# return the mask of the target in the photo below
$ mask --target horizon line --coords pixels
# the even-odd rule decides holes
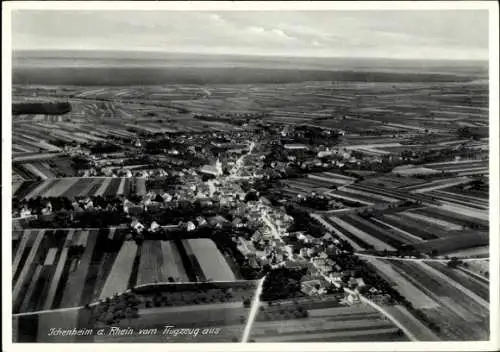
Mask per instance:
[[[142,49],[138,50],[122,49],[95,49],[73,48],[53,48],[49,49],[41,48],[24,48],[18,49],[12,48],[11,52],[14,54],[17,52],[102,52],[125,53],[143,53],[191,55],[196,56],[230,56],[268,58],[319,59],[332,59],[377,60],[411,61],[432,61],[455,62],[475,62],[488,63],[490,58],[409,58],[395,57],[373,56],[360,57],[352,56],[335,56],[331,55],[325,56],[300,55],[284,54],[272,54],[238,53],[221,52],[217,53],[198,52],[188,51],[174,51],[152,50]]]

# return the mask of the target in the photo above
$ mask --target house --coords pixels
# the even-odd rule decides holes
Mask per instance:
[[[139,233],[140,233],[144,230],[145,226],[141,224],[137,219],[133,220],[130,226],[134,229]]]
[[[189,233],[189,231],[194,231],[196,228],[195,224],[191,221],[188,221],[186,225],[186,229]]]
[[[297,239],[300,241],[307,243],[309,242],[308,238],[304,233],[300,232],[296,233],[297,235]]]
[[[149,231],[152,232],[156,232],[161,228],[159,224],[155,221],[153,221],[150,226],[150,227]]]
[[[365,284],[363,279],[361,278],[356,278],[357,287],[360,288],[366,286],[366,284]]]
[[[360,302],[359,294],[355,293],[349,293],[346,299],[346,300],[349,305],[361,303]]]
[[[202,226],[207,224],[207,222],[205,218],[201,216],[198,216],[196,219],[198,226]]]
[[[173,198],[169,193],[166,192],[162,194],[161,197],[163,198],[164,202],[168,202],[172,201],[172,197]]]
[[[253,244],[249,241],[248,241],[241,237],[239,237],[239,243],[237,247],[240,252],[244,255],[247,256],[255,254],[256,250]]]
[[[20,217],[23,218],[31,216],[31,210],[25,207],[24,206],[20,213]]]

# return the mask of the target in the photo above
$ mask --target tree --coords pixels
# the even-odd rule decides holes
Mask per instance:
[[[251,306],[251,302],[250,299],[246,298],[243,302],[243,306],[246,308],[249,308]]]

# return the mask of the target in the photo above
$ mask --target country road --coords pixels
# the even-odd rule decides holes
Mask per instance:
[[[368,254],[358,252],[354,252],[353,254],[360,257],[364,257],[371,258],[387,260],[399,261],[422,262],[434,262],[447,263],[451,260],[449,259],[427,258],[403,258],[392,256],[379,256]],[[470,261],[485,260],[489,260],[489,257],[482,257],[480,258],[459,258],[460,261]]]

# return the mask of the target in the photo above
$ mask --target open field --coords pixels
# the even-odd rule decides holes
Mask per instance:
[[[63,310],[55,310],[30,314],[23,314],[13,317],[13,335],[15,341],[26,342],[34,341],[47,342],[232,342],[241,338],[249,309],[242,306],[242,300],[252,296],[254,289],[254,282],[239,282],[210,287],[201,285],[185,284],[159,287],[155,285],[143,286],[134,296],[141,302],[136,316],[132,318],[119,320],[103,325],[101,320],[95,320],[100,316],[100,312],[111,304],[118,304],[121,299],[127,299],[131,294],[120,295],[87,307],[80,307]],[[66,323],[68,328],[76,328],[85,331],[94,330],[93,334],[78,336],[67,336],[63,338],[47,336],[49,328],[65,328]],[[183,329],[201,328],[198,336],[175,336],[163,333],[168,324]],[[144,302],[158,296],[169,300],[170,305],[157,304],[144,307]],[[128,328],[134,329],[136,333],[131,336],[116,334],[112,333],[111,327]],[[106,328],[106,336],[96,336],[95,331],[99,328]],[[188,300],[195,298],[211,298],[203,303]],[[224,301],[214,301],[212,299],[225,297]],[[210,329],[210,333],[202,333],[202,329]],[[203,328],[199,326],[203,321]]]
[[[132,190],[135,190],[135,194],[145,194],[145,183],[144,179],[138,178],[112,178],[102,177],[86,178],[75,177],[71,178],[55,178],[42,181],[25,181],[18,187],[13,196],[26,199],[38,197],[54,197],[63,196],[68,198],[100,196],[107,196],[128,195],[132,194]]]
[[[156,283],[179,282],[191,282],[193,277],[201,281],[208,277],[213,281],[231,282],[236,280],[235,275],[215,244],[209,239],[189,239],[191,257],[173,241],[148,240],[138,246],[132,241],[124,241],[127,230],[105,229],[83,229],[55,230],[22,230],[13,232],[13,282],[15,294],[13,304],[15,312],[25,312],[79,306],[121,293],[132,287]],[[192,260],[201,263],[194,268]]]
[[[324,275],[342,275],[342,280],[361,276],[378,289],[371,277],[373,269],[409,302],[400,299],[401,305],[381,307],[399,319],[423,340],[434,340],[424,320],[442,340],[485,340],[489,335],[489,261],[467,262],[453,269],[447,258],[489,255],[488,131],[488,81],[475,79],[488,75],[482,68],[434,67],[407,69],[402,61],[378,70],[366,63],[353,71],[337,60],[290,59],[301,66],[269,58],[264,67],[229,65],[221,59],[217,68],[209,67],[209,55],[198,61],[186,61],[177,70],[171,58],[161,58],[153,64],[145,58],[103,65],[99,58],[82,59],[86,65],[75,65],[77,59],[63,60],[64,68],[53,67],[43,59],[23,60],[13,73],[13,108],[37,102],[66,102],[72,109],[60,115],[16,113],[12,125],[14,200],[127,196],[136,203],[152,189],[175,191],[175,197],[156,213],[155,206],[143,206],[138,220],[148,228],[156,214],[165,214],[165,221],[184,217],[183,211],[165,210],[177,206],[191,215],[198,209],[211,225],[211,217],[219,213],[239,228],[227,236],[254,233],[262,253],[284,244],[257,240],[264,232],[260,218],[268,200],[287,211],[296,205],[322,227],[313,226],[297,212],[293,230],[274,219],[271,211],[264,222],[273,230],[304,232],[297,246],[317,247],[300,257],[320,257],[327,265],[313,259],[307,265],[307,280]],[[26,221],[16,218],[12,235],[13,314],[14,335],[18,341],[61,342],[193,342],[228,342],[241,340],[256,282],[238,279],[272,260],[262,255],[234,261],[217,239],[195,238],[199,231],[167,242],[146,231],[144,237],[125,229],[24,229]],[[328,293],[326,299],[306,297],[302,303],[261,304],[249,338],[258,342],[342,342],[405,341],[409,339],[393,322],[365,303],[346,305],[343,293]],[[240,174],[213,182],[206,197],[207,183],[195,162],[211,160],[219,149],[225,173],[250,140],[255,147],[250,161],[246,158]],[[47,336],[48,328],[96,328],[101,326],[157,330],[151,335],[88,337],[60,339]],[[182,328],[205,327],[221,330],[213,335],[174,337],[161,333],[167,323]],[[234,181],[238,189],[256,188],[263,203],[240,202],[224,187]],[[120,177],[128,171],[135,176],[151,167],[166,178],[151,188],[156,172],[139,177]],[[342,243],[326,243],[326,231],[350,243],[354,253]],[[95,145],[106,142],[114,144],[109,155]],[[278,247],[276,259],[290,264]],[[280,196],[280,200],[265,195],[267,188]],[[116,173],[119,177],[78,177]],[[320,134],[298,126],[320,127]],[[284,290],[300,282],[289,280]],[[306,145],[294,150],[289,144]]]
[[[329,308],[308,309],[308,318],[290,319],[275,321],[258,320],[253,324],[250,338],[258,342],[353,342],[376,341],[408,341],[390,321],[383,318],[375,309],[363,304],[351,306],[337,306]]]
[[[437,324],[441,328],[440,337],[445,340],[477,340],[486,339],[489,334],[489,304],[486,295],[487,291],[484,283],[477,280],[471,281],[458,271],[448,272],[456,269],[449,269],[439,263],[432,264],[402,261],[385,261],[390,265],[403,277],[417,287],[438,306],[421,308],[422,312]],[[408,300],[418,302],[417,297],[406,296]]]

